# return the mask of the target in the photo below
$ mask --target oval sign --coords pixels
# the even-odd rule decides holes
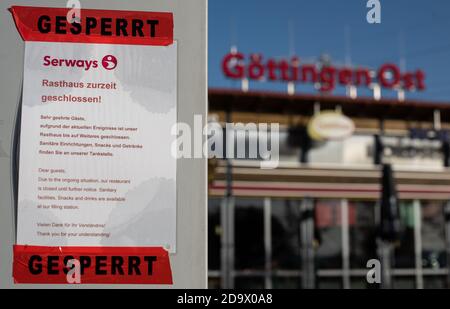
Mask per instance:
[[[308,125],[308,132],[310,136],[314,140],[320,141],[333,140],[342,140],[350,136],[354,133],[355,127],[354,123],[351,119],[340,113],[332,111],[327,112],[322,112],[318,115],[313,117],[310,121]]]

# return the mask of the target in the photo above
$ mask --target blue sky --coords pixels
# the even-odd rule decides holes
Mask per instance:
[[[267,57],[287,57],[293,51],[306,62],[311,61],[323,54],[327,54],[337,63],[345,63],[346,55],[350,55],[352,63],[377,68],[382,64],[388,62],[399,64],[403,54],[407,70],[421,69],[426,73],[426,88],[424,92],[408,94],[408,98],[427,100],[450,102],[450,0],[381,0],[382,8],[382,23],[374,25],[368,24],[366,20],[367,9],[365,0],[209,0],[209,87],[239,87],[239,83],[226,79],[221,72],[221,61],[232,45],[236,45],[240,51],[247,55],[256,52],[262,53]],[[286,87],[282,82],[251,83],[249,88],[277,91],[285,91]],[[307,92],[315,92],[311,86],[301,86],[298,91]],[[392,97],[395,93],[383,92],[383,97]],[[344,89],[336,89],[335,94],[342,94]],[[360,95],[371,94],[361,90]]]

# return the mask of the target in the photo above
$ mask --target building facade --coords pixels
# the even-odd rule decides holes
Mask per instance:
[[[223,126],[227,123],[279,123],[279,165],[274,169],[260,169],[261,158],[237,157],[222,159],[210,159],[209,166],[209,287],[238,288],[379,288],[379,284],[371,284],[367,282],[368,261],[380,258],[380,244],[379,235],[383,164],[391,164],[397,194],[401,232],[392,248],[390,273],[393,288],[450,288],[448,269],[450,242],[450,218],[448,209],[450,197],[449,141],[450,123],[450,105],[435,103],[384,99],[354,98],[319,95],[293,95],[264,92],[245,92],[212,88],[209,92],[209,117]],[[336,138],[318,138],[311,135],[311,123],[317,116],[327,112],[343,115],[351,120],[353,127],[350,134]],[[249,131],[239,136],[248,144],[260,139],[260,133]],[[328,133],[342,129],[338,123],[328,123]],[[239,144],[239,137],[232,137]]]

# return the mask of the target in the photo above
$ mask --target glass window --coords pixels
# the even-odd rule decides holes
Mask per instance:
[[[315,204],[316,237],[319,243],[316,253],[317,263],[318,269],[337,269],[342,268],[342,243],[341,220],[341,202],[338,200],[317,200]]]
[[[400,213],[401,223],[403,230],[399,243],[395,250],[394,257],[395,255],[394,268],[415,268],[415,264],[414,225],[414,215],[413,202],[400,202]]]
[[[424,288],[427,289],[446,289],[447,287],[447,280],[446,276],[425,276],[424,279]]]
[[[393,288],[396,289],[414,289],[416,288],[415,281],[415,277],[410,276],[406,277],[399,277],[399,276],[393,278]]]
[[[273,288],[276,289],[300,289],[301,287],[301,278],[299,277],[274,277],[273,280]]]
[[[364,268],[365,270],[368,261],[377,258],[376,245],[375,204],[375,202],[349,202],[349,230],[350,252],[350,267],[358,269]]]
[[[265,263],[264,236],[263,203],[263,199],[242,199],[240,198],[235,200],[235,268],[239,270],[244,270],[255,269],[260,270],[264,269]]]
[[[342,289],[342,280],[340,277],[336,278],[334,278],[322,277],[318,279],[318,288],[321,289]]]
[[[260,277],[236,277],[235,280],[235,288],[238,289],[264,289],[264,278]]]
[[[210,270],[220,270],[221,248],[221,232],[220,211],[222,199],[220,198],[210,198],[208,202],[208,266]]]
[[[446,257],[445,228],[445,223],[443,207],[444,206],[442,202],[427,201],[423,201],[421,210],[422,214],[422,262],[423,268],[432,268],[436,269],[441,268],[445,268],[447,264]]]
[[[272,216],[272,269],[277,270],[299,270],[301,267],[301,258],[299,230],[300,220],[300,210],[301,200],[289,200],[273,199],[271,204]]]
[[[355,278],[351,278],[351,289],[379,289],[380,287],[380,285],[376,283],[370,284],[367,281],[366,277],[353,277]]]

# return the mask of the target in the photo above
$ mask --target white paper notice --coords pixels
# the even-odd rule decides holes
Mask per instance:
[[[176,248],[176,159],[171,154],[171,145],[176,137],[171,134],[171,129],[177,119],[177,43],[167,47],[155,46],[60,43],[26,42],[21,127],[17,244],[47,246],[123,246],[140,247],[163,246],[174,252]]]

